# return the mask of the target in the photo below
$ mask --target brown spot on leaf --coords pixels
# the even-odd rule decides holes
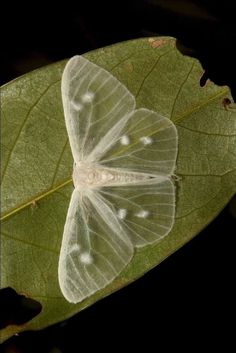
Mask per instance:
[[[162,46],[167,43],[168,40],[166,39],[161,39],[149,38],[149,40],[148,40],[152,48],[158,48]]]

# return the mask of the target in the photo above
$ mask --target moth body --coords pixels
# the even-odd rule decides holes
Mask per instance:
[[[88,165],[82,162],[77,164],[74,164],[73,175],[72,174],[73,179],[74,187],[79,190],[86,188],[97,188],[105,186],[117,186],[131,184],[136,184],[140,182],[140,181],[144,181],[150,179],[150,175],[143,173],[136,173],[120,170],[119,169],[115,170],[110,168],[103,168],[102,166],[92,165]]]

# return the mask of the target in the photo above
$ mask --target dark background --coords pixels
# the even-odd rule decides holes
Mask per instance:
[[[18,353],[64,353],[95,349],[99,351],[134,350],[145,344],[145,351],[167,351],[174,347],[178,349],[186,348],[191,352],[198,347],[202,350],[210,347],[223,345],[223,351],[228,351],[227,347],[233,340],[233,324],[230,320],[235,319],[235,251],[234,242],[236,223],[230,210],[227,206],[224,211],[199,235],[156,268],[134,283],[106,298],[71,319],[38,332],[28,332],[12,338],[1,346],[0,351]],[[12,5],[2,17],[1,55],[2,59],[1,84],[22,74],[49,63],[117,42],[156,34],[173,36],[178,39],[177,45],[181,52],[197,57],[201,62],[209,78],[217,84],[228,84],[231,88],[233,96],[236,100],[236,73],[235,69],[236,55],[235,1],[224,0],[223,2],[209,1],[166,0],[140,1],[90,1],[72,3],[68,1],[51,10],[48,4],[32,3],[26,6],[21,3]],[[21,323],[41,309],[36,303],[28,303],[11,292],[1,291],[0,296],[0,325],[15,322]]]

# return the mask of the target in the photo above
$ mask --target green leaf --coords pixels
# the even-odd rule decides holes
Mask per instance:
[[[23,294],[40,302],[43,306],[42,312],[28,323],[19,327],[11,326],[2,331],[2,340],[24,329],[39,329],[69,317],[100,299],[133,281],[155,266],[202,230],[220,211],[236,191],[236,112],[233,106],[224,107],[223,98],[231,98],[227,87],[218,87],[209,81],[202,89],[198,83],[204,71],[195,59],[183,56],[176,50],[174,38],[157,38],[145,39],[122,43],[85,54],[87,58],[113,73],[136,97],[138,107],[145,107],[158,112],[172,119],[178,128],[179,140],[179,149],[176,173],[178,177],[177,186],[177,213],[174,227],[170,234],[156,245],[144,248],[137,252],[132,262],[120,276],[108,287],[77,305],[69,304],[63,297],[59,289],[57,273],[59,252],[67,209],[73,187],[71,177],[73,163],[64,122],[60,89],[61,77],[65,61],[54,64],[32,72],[2,87],[2,236],[1,245],[2,257],[1,270],[1,283],[3,287],[8,286]]]

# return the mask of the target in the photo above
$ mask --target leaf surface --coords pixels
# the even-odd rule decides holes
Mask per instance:
[[[60,62],[34,71],[11,82],[2,88],[2,194],[1,287],[10,286],[20,293],[40,302],[43,307],[41,313],[28,323],[21,326],[10,326],[2,331],[2,340],[17,332],[27,329],[39,329],[65,319],[96,302],[96,301],[133,281],[155,266],[201,231],[207,224],[213,220],[234,194],[236,190],[236,109],[232,106],[224,108],[223,99],[231,97],[227,87],[219,87],[208,81],[204,88],[198,84],[204,71],[197,60],[182,55],[176,50],[174,38],[163,37],[130,41],[97,50],[86,54],[87,58],[111,72],[135,95],[138,108],[144,107],[158,112],[170,118],[177,126],[179,137],[179,148],[176,172],[177,212],[174,226],[170,234],[156,245],[147,247],[137,251],[131,263],[111,285],[76,305],[68,303],[63,297],[59,289],[57,272],[59,254],[64,224],[70,198],[73,188],[71,177],[73,162],[64,121],[60,87],[62,74],[66,61]]]

